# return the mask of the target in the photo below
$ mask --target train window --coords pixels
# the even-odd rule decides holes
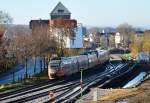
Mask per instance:
[[[60,66],[59,62],[56,63],[52,62],[51,62],[50,65],[50,67],[55,68],[61,67]]]
[[[50,60],[61,60],[61,58],[59,57],[55,57]]]
[[[58,65],[51,65],[50,67],[56,68],[60,66]]]
[[[98,58],[98,52],[97,51],[93,51],[96,55]]]
[[[79,55],[88,55],[88,53],[86,52],[84,52]]]
[[[53,58],[53,60],[51,60],[49,64],[51,66],[49,67],[56,68],[60,67],[60,62],[62,61],[58,58]]]

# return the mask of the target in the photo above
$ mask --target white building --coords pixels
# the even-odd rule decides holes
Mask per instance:
[[[77,28],[75,31],[75,36],[73,40],[72,40],[68,37],[66,41],[66,48],[83,48],[83,29],[81,24],[79,24],[78,23]]]
[[[65,35],[61,33],[64,31],[61,32],[59,28],[52,29],[51,33],[52,32],[53,33],[53,37],[57,40],[57,42],[61,43],[62,39],[63,38],[63,40],[62,45],[66,48],[74,49],[78,49],[83,48],[83,29],[81,24],[78,24],[74,31],[75,35],[75,37],[71,38],[69,36],[65,36]],[[61,36],[63,35],[63,37]]]
[[[121,36],[119,32],[118,31],[115,35],[115,42],[116,48],[118,48],[120,43],[121,43]]]

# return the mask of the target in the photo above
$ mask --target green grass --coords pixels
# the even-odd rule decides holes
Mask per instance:
[[[124,54],[120,57],[124,60],[129,60],[133,59],[131,54],[129,53],[128,54]]]
[[[23,83],[11,83],[13,84],[8,84],[0,85],[0,92],[1,92],[12,89],[23,87]]]

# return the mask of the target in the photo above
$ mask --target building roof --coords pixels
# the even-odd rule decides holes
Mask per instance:
[[[49,25],[49,20],[31,20],[29,24],[30,28],[31,30],[33,26],[45,25]]]
[[[68,15],[66,14],[70,15],[71,13],[60,1],[53,10],[52,9],[51,15],[57,15],[55,14],[59,15],[63,15],[65,14]]]

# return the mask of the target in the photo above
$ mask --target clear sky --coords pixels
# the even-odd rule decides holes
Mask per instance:
[[[49,14],[58,2],[61,1],[69,10],[72,14],[72,18],[77,20],[84,25],[93,26],[116,26],[120,24],[125,22],[137,27],[146,27],[150,28],[150,0],[1,0],[0,3],[0,10],[2,10],[9,13],[14,19],[14,24],[29,24],[30,19],[39,19],[39,18],[43,19],[47,19],[49,18]]]

